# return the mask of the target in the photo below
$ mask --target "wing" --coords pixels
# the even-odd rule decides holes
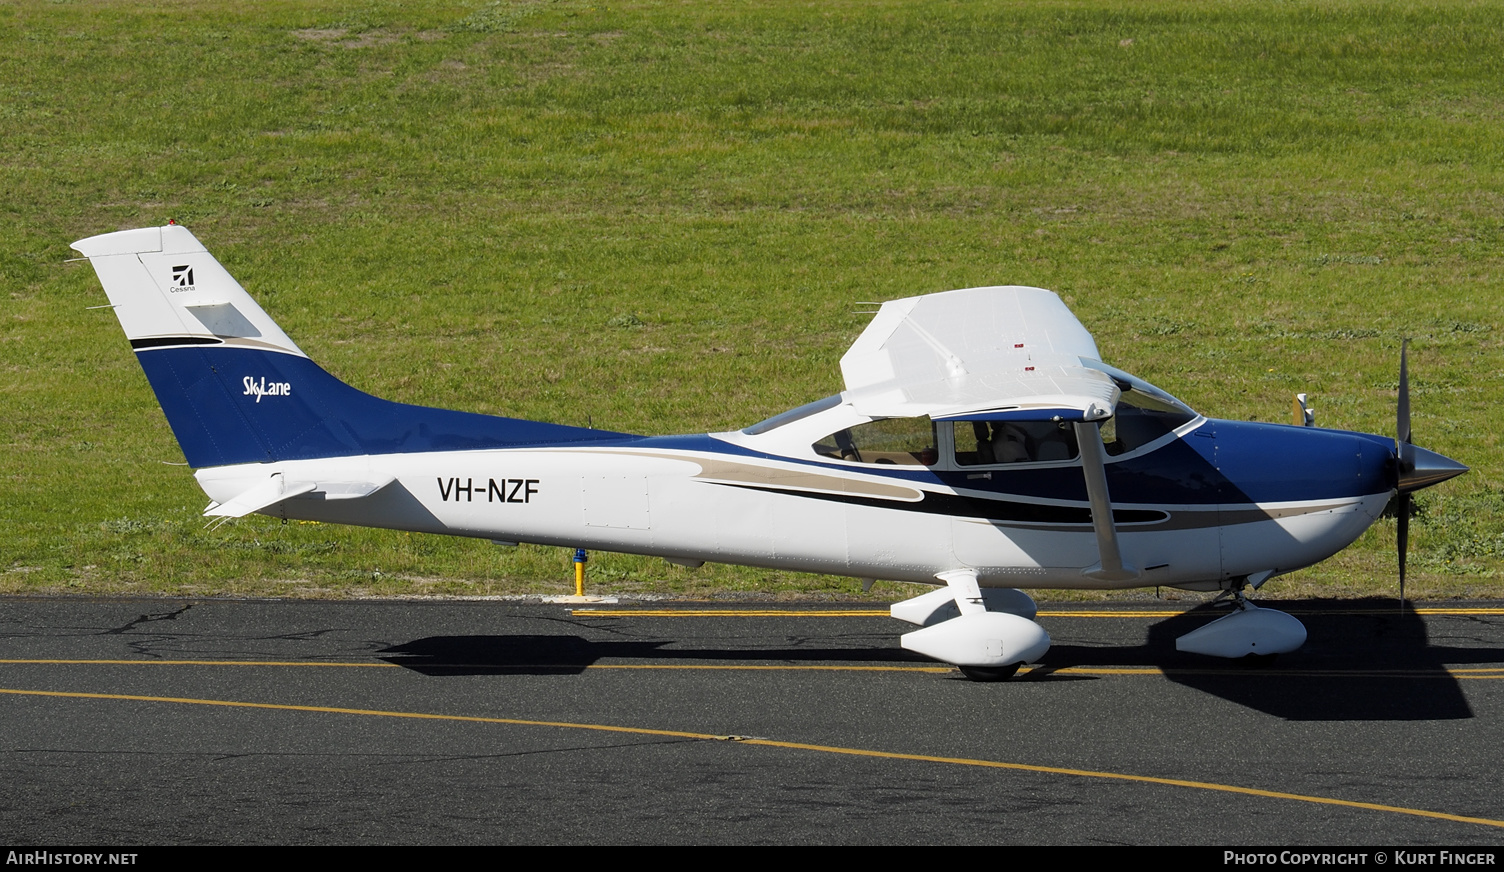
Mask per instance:
[[[841,361],[849,403],[870,417],[911,417],[927,415],[937,420],[1043,420],[1096,421],[1112,415],[1120,392],[1110,377],[1082,362],[1100,360],[1094,340],[1055,293],[1037,288],[1012,286],[965,289],[886,302]]]

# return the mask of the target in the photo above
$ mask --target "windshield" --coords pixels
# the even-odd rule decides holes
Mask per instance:
[[[1101,432],[1107,454],[1111,456],[1122,455],[1148,444],[1194,420],[1198,415],[1186,405],[1160,389],[1134,376],[1096,361],[1082,361],[1089,367],[1103,372],[1112,377],[1121,394],[1114,416],[1101,424]]]
[[[1125,396],[1132,394],[1130,400],[1137,408],[1150,408],[1165,412],[1174,412],[1184,415],[1188,421],[1196,417],[1197,413],[1188,406],[1164,391],[1137,377],[1100,362],[1082,359],[1081,363],[1089,368],[1105,373],[1111,378]]]

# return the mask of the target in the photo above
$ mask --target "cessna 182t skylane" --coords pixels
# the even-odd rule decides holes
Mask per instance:
[[[1218,656],[1273,655],[1300,647],[1306,629],[1290,615],[1253,606],[1242,594],[1274,576],[1324,560],[1352,542],[1400,495],[1401,578],[1409,493],[1467,471],[1465,466],[1410,444],[1403,355],[1398,439],[1323,429],[1208,419],[1141,379],[1102,363],[1094,340],[1053,292],[1029,287],[972,288],[886,302],[841,361],[846,390],[733,433],[648,437],[394,403],[352,389],[313,363],[183,226],[171,225],[97,235],[72,245],[90,260],[200,485],[213,500],[205,515],[232,518],[255,512],[289,518],[654,555],[690,565],[715,561],[941,585],[936,590],[892,606],[892,616],[923,627],[901,637],[904,647],[956,665],[974,679],[1002,678],[1044,654],[1050,643],[1023,588],[1118,588],[1160,586],[1226,591],[1235,601],[1231,613],[1179,639],[1178,648]]]

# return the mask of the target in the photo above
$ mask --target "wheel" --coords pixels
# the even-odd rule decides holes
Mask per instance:
[[[970,680],[980,682],[995,682],[1007,680],[1016,674],[1021,664],[1014,664],[1001,667],[957,666],[964,676]]]

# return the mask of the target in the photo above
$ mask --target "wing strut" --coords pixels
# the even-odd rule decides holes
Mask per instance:
[[[1123,581],[1138,578],[1139,570],[1123,562],[1114,522],[1105,469],[1105,452],[1098,422],[1075,422],[1073,425],[1079,447],[1099,553],[1098,563],[1083,570],[1083,574],[1092,578],[1107,581]]]

